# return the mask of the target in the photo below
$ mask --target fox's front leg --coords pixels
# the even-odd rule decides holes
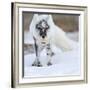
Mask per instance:
[[[41,67],[42,66],[39,59],[40,59],[40,52],[39,48],[40,48],[38,44],[37,45],[35,40],[35,50],[36,58],[33,64],[32,65],[32,66],[36,66]]]
[[[47,64],[48,66],[52,65],[51,61],[52,57],[54,54],[51,49],[51,48],[50,44],[47,44],[47,49],[46,47],[47,53],[47,57],[48,63]]]

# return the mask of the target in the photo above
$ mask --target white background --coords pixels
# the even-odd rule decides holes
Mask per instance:
[[[0,0],[0,90],[13,90],[10,86],[11,84],[11,1],[15,1],[15,0]],[[16,1],[35,2],[39,3],[41,2],[46,3],[61,4],[76,5],[84,5],[88,6],[88,24],[90,23],[90,2],[89,2],[90,0],[17,0]],[[49,89],[56,90],[54,89],[59,90],[68,90],[66,89],[71,90],[90,90],[90,78],[88,77],[88,84],[71,85],[67,85],[55,86],[39,87],[27,88],[27,89],[25,88],[24,87],[23,90],[30,90],[28,89],[34,90],[51,90]],[[89,36],[90,31],[89,28],[90,30],[90,25],[88,25],[88,34],[88,38],[90,38],[90,34]],[[90,53],[89,48],[90,50],[89,45],[90,47],[90,42],[88,39],[88,53]],[[90,55],[88,55],[88,63],[90,63],[89,58],[90,60]],[[88,75],[89,77],[90,75],[90,70],[88,70]],[[14,90],[21,90],[22,88],[20,89],[21,88],[18,88]],[[89,68],[90,68],[89,64],[88,67]]]

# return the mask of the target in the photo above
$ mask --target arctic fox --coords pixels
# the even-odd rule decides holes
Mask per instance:
[[[35,43],[35,47],[36,59],[32,65],[33,66],[42,66],[39,59],[40,57],[40,51],[42,47],[45,47],[47,51],[47,58],[49,62],[47,64],[48,66],[53,64],[51,62],[51,57],[53,56],[54,52],[52,52],[51,44],[52,46],[52,44],[59,48],[63,51],[65,51],[72,50],[72,46],[70,42],[70,40],[66,35],[66,34],[60,27],[56,26],[51,15],[45,14],[39,14],[41,15],[37,14],[34,14],[34,15],[29,27],[30,33],[30,34],[33,38]]]

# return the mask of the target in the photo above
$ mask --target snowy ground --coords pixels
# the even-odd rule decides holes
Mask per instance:
[[[78,42],[71,42],[74,49],[71,51],[63,52],[58,48],[53,45],[53,47],[52,47],[55,54],[52,58],[52,61],[53,65],[49,66],[46,65],[48,61],[47,61],[46,57],[45,48],[41,53],[40,60],[43,66],[44,67],[39,67],[31,66],[31,65],[35,59],[35,53],[27,54],[24,55],[24,76],[27,77],[40,77],[55,76],[61,76],[80,75],[81,68],[80,67],[80,51]]]

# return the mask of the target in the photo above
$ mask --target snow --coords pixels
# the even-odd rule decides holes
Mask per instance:
[[[39,67],[31,66],[34,61],[36,56],[35,57],[35,53],[29,54],[24,55],[24,77],[41,77],[56,76],[61,76],[80,75],[81,68],[79,67],[81,67],[80,64],[81,60],[80,62],[80,50],[78,42],[73,42],[75,41],[71,42],[73,46],[73,50],[71,51],[63,52],[59,49],[61,48],[58,48],[53,45],[52,48],[55,54],[52,58],[52,64],[51,66],[47,66],[47,62],[48,62],[47,60],[46,51],[45,49],[41,51],[40,60],[43,66],[44,67]]]

